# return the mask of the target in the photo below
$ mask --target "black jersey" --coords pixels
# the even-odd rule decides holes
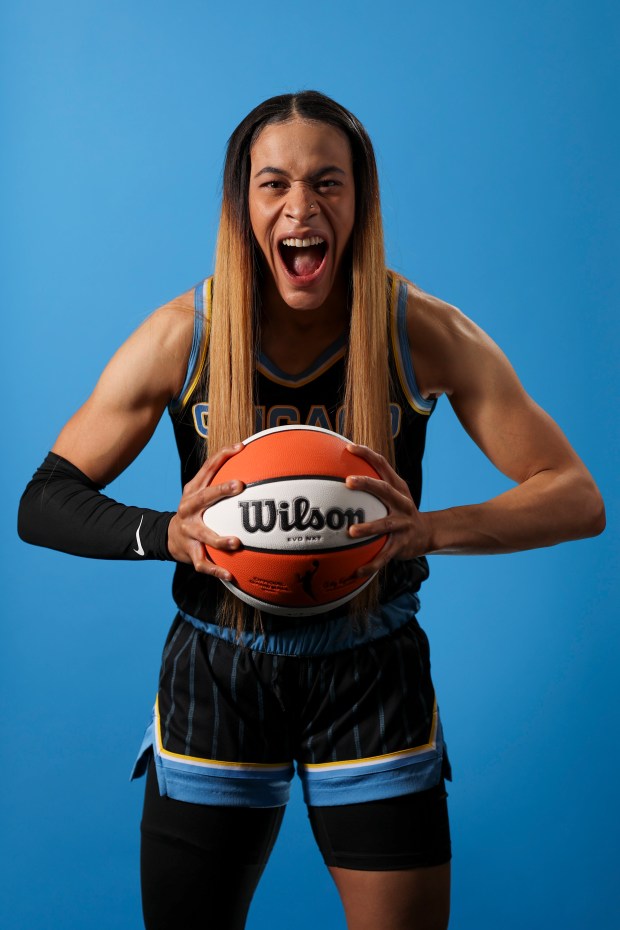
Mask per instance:
[[[345,375],[346,337],[341,337],[325,350],[306,371],[294,376],[281,371],[262,352],[258,357],[256,367],[256,431],[279,426],[305,424],[343,433],[344,409],[342,403]],[[407,483],[417,507],[420,503],[422,482],[422,463],[428,419],[437,401],[422,397],[417,386],[410,355],[406,326],[407,284],[393,277],[390,313],[390,369],[391,379],[390,416],[395,448],[395,469]],[[169,406],[180,460],[183,485],[192,479],[205,459],[205,444],[208,440],[208,399],[203,396],[200,376],[208,350],[212,294],[212,277],[195,288],[195,326],[186,379],[182,390]],[[216,579],[196,572],[191,565],[179,563],[176,568],[173,585],[173,596],[179,608],[186,613],[206,622],[214,622],[223,586]],[[421,557],[411,560],[390,562],[382,581],[380,599],[386,601],[407,590],[416,592],[428,574],[427,560]]]

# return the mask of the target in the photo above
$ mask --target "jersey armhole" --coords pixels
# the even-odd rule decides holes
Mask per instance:
[[[399,379],[403,392],[410,406],[419,414],[428,416],[432,413],[438,398],[426,398],[422,396],[417,383],[409,345],[407,326],[407,300],[408,294],[407,283],[393,274],[392,279],[390,317],[390,329],[393,352]]]
[[[168,408],[171,413],[176,413],[183,409],[191,397],[197,386],[203,371],[209,342],[211,320],[212,298],[212,286],[213,278],[209,277],[194,287],[194,321],[192,343],[188,360],[186,375],[180,393],[170,401]]]

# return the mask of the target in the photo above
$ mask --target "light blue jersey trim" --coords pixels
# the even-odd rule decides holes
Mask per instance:
[[[194,321],[192,343],[187,366],[186,377],[180,392],[169,404],[169,409],[174,412],[182,405],[182,401],[194,375],[200,352],[205,329],[205,318],[204,313],[206,280],[194,287]]]
[[[419,391],[412,362],[407,330],[407,284],[401,280],[398,291],[397,318],[397,328],[400,357],[408,389],[415,404],[421,411],[430,414],[436,405],[436,398],[425,398]]]
[[[327,655],[351,649],[394,633],[411,620],[419,610],[420,603],[416,593],[406,592],[384,605],[379,605],[378,609],[370,615],[362,629],[358,629],[347,614],[322,620],[317,619],[290,621],[290,626],[283,628],[282,618],[276,620],[264,615],[265,633],[244,631],[238,636],[236,630],[203,621],[183,612],[179,614],[196,628],[208,634],[231,643],[238,644],[255,651],[280,655],[308,656]]]

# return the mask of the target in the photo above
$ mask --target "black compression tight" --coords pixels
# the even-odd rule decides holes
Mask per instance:
[[[226,808],[180,802],[160,795],[152,761],[148,772],[142,823],[141,871],[143,911],[146,930],[243,930],[251,900],[270,853],[281,823],[284,808]]]
[[[141,863],[144,918],[148,930],[243,930],[251,900],[278,833],[284,809],[202,805],[160,797],[154,767],[151,759],[147,780],[142,828],[142,852]],[[413,794],[356,804],[308,808],[314,835],[327,865],[347,869],[374,871],[413,869],[441,865],[450,860],[450,836],[445,787],[443,781],[433,788]]]

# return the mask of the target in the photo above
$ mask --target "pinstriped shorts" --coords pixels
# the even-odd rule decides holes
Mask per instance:
[[[164,648],[157,702],[133,774],[142,775],[148,753],[153,750],[161,795],[195,803],[271,807],[286,804],[296,768],[301,779],[306,803],[315,806],[342,805],[399,796],[432,788],[449,772],[436,700],[431,678],[428,639],[412,613],[390,634],[324,655],[297,655],[272,653],[210,632],[177,615]]]

